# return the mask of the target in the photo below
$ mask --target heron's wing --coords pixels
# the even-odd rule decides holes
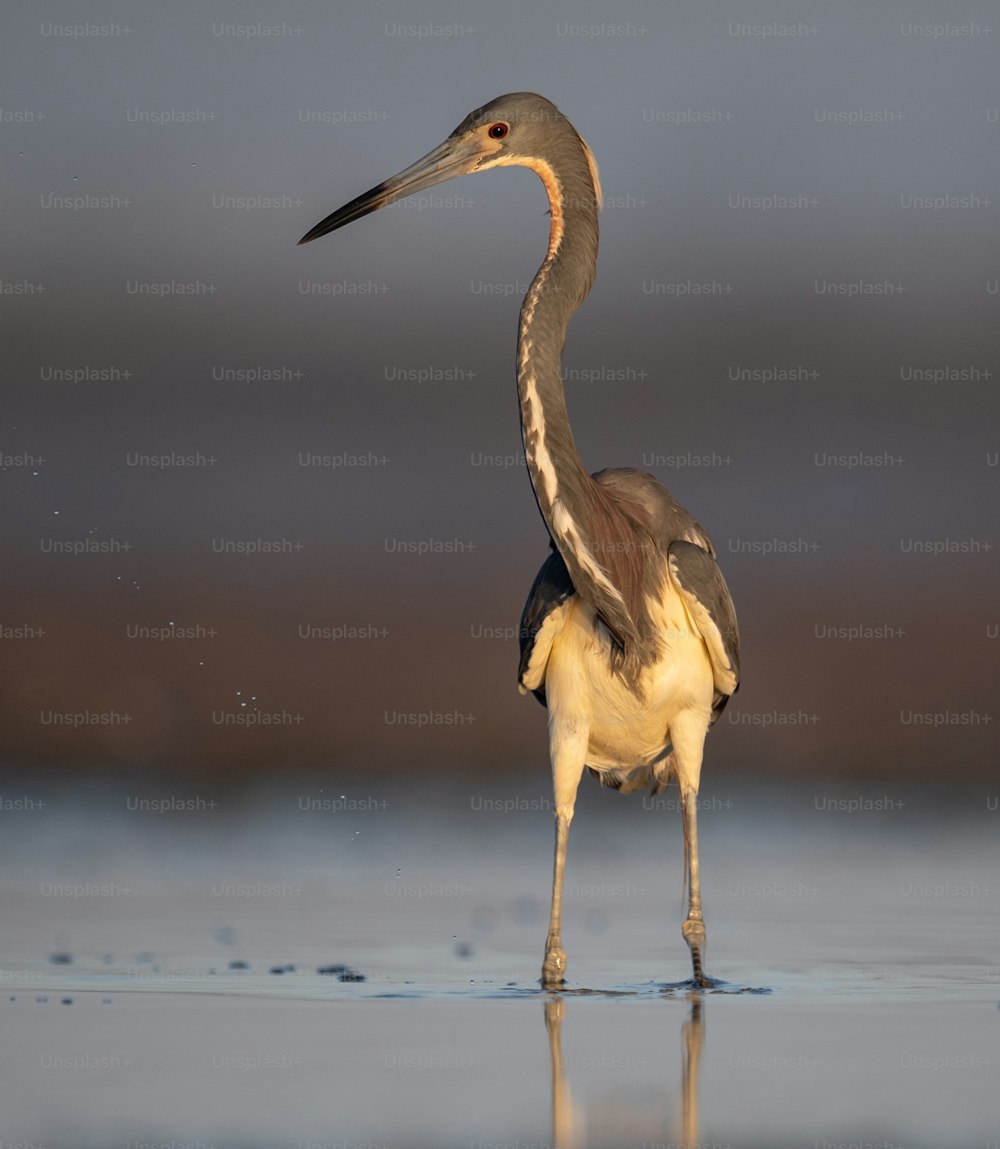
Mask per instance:
[[[531,691],[542,704],[546,704],[544,685],[545,672],[553,641],[564,625],[575,590],[564,561],[558,552],[553,552],[539,570],[530,591],[522,613],[519,631],[520,657],[518,677],[519,689],[522,694]]]
[[[668,549],[670,575],[707,647],[712,667],[716,691],[713,707],[713,722],[739,685],[739,635],[734,606],[722,574],[713,556],[697,545],[681,540],[674,540]]]

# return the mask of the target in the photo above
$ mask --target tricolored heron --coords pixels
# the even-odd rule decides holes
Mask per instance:
[[[532,692],[547,708],[555,804],[556,836],[551,911],[542,972],[544,987],[562,985],[567,962],[560,942],[566,847],[579,783],[585,766],[605,785],[627,793],[651,784],[655,793],[675,777],[681,794],[689,911],[681,929],[691,953],[694,985],[712,985],[702,966],[706,935],[701,906],[697,833],[697,801],[705,736],[738,686],[738,631],[733,605],[708,535],[651,474],[621,467],[588,474],[579,457],[569,423],[561,375],[561,355],[570,318],[587,295],[595,277],[601,192],[597,165],[587,144],[553,103],[532,92],[501,96],[468,115],[442,144],[409,167],[329,215],[299,241],[305,243],[420,190],[461,175],[509,165],[528,166],[540,176],[548,195],[551,219],[548,250],[521,306],[517,354],[517,381],[524,452],[537,504],[549,533],[552,551],[534,581],[521,618],[520,692]]]

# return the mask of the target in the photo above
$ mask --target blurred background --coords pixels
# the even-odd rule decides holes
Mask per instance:
[[[548,543],[522,463],[513,376],[519,302],[544,252],[548,226],[544,193],[533,173],[511,168],[441,186],[303,249],[295,243],[318,219],[436,146],[470,110],[505,91],[537,90],[559,104],[597,154],[606,195],[598,283],[571,327],[564,360],[571,421],[586,466],[640,465],[654,473],[709,530],[740,613],[745,684],[709,740],[706,779],[985,783],[996,773],[998,360],[996,8],[741,4],[502,5],[365,3],[20,5],[8,14],[2,98],[3,574],[0,747],[8,772],[178,782],[177,794],[313,771],[339,789],[432,769],[474,787],[530,771],[543,794],[548,773],[544,713],[515,689],[518,614]]]

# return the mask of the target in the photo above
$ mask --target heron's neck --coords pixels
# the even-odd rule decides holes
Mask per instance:
[[[556,173],[549,169],[540,173],[548,191],[552,219],[548,252],[526,295],[520,313],[517,374],[522,433],[526,462],[539,507],[553,540],[558,543],[560,529],[559,514],[571,513],[586,498],[585,489],[592,482],[578,453],[569,422],[562,379],[562,352],[569,320],[587,295],[595,274],[598,243],[597,207],[591,184],[579,194],[573,194]]]
[[[652,644],[643,645],[642,553],[633,524],[623,515],[621,507],[589,476],[580,459],[569,423],[562,380],[561,354],[569,321],[589,291],[596,269],[598,230],[595,185],[584,153],[575,172],[563,180],[550,167],[539,171],[549,193],[552,221],[548,254],[527,292],[521,311],[518,348],[518,386],[523,440],[527,465],[540,511],[577,591],[607,626],[625,660],[623,670],[636,683],[644,651],[654,649]]]

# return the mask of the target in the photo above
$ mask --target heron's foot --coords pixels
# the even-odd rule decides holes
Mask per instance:
[[[688,918],[682,925],[682,933],[691,953],[693,973],[692,981],[696,987],[708,988],[715,984],[714,980],[708,977],[703,971],[703,956],[705,951],[707,934],[703,920],[699,918]]]
[[[555,948],[547,948],[543,964],[541,980],[544,989],[557,989],[564,984],[567,961],[566,953],[556,946]]]

